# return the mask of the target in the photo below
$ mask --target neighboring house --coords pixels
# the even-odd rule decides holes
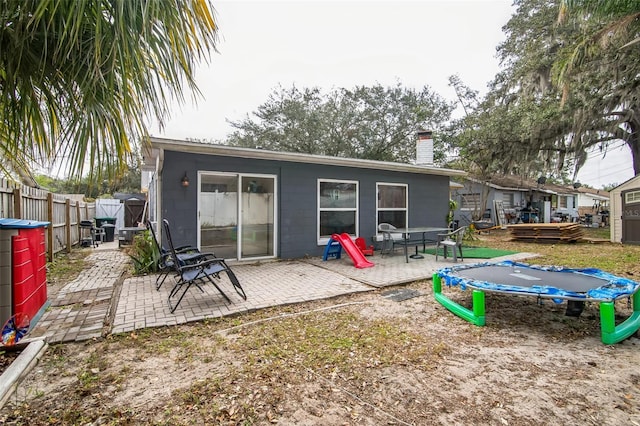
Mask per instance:
[[[640,244],[640,175],[623,183],[610,191],[610,211],[611,223],[610,230],[611,242],[620,242],[626,244]]]
[[[151,138],[149,148],[144,154],[144,169],[152,172],[147,182],[150,220],[157,223],[166,218],[170,222],[174,245],[192,244],[226,259],[298,258],[321,255],[333,233],[346,233],[354,237],[362,236],[367,240],[379,241],[378,224],[386,222],[397,226],[445,226],[449,203],[450,178],[464,176],[465,172],[430,166],[271,151],[175,140]],[[432,148],[431,133],[422,132],[418,141],[419,148],[426,133]]]
[[[581,218],[586,218],[586,222],[606,225],[609,223],[609,203],[610,195],[608,191],[598,189],[579,187],[576,190],[578,194],[578,212]]]
[[[458,208],[454,216],[462,225],[470,223],[483,221],[498,225],[503,225],[507,223],[528,222],[549,222],[557,220],[578,221],[577,200],[577,194],[574,188],[547,183],[546,178],[541,178],[536,181],[515,176],[495,175],[488,181],[484,182],[468,177],[463,180],[463,188],[453,191],[453,199],[458,203]]]

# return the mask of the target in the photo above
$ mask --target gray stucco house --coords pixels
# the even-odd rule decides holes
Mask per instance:
[[[281,259],[321,256],[331,235],[345,232],[354,237],[364,237],[368,242],[382,240],[376,229],[379,223],[388,222],[398,227],[413,226],[445,226],[449,197],[450,177],[465,176],[465,172],[420,164],[407,164],[251,149],[187,141],[152,138],[143,154],[149,200],[149,216],[152,222],[160,223],[163,218],[170,221],[174,245],[197,245],[202,251],[213,251],[217,256],[233,260]],[[428,140],[418,139],[417,146],[433,147],[429,132]]]
[[[464,225],[483,219],[495,225],[503,225],[510,223],[536,221],[548,223],[557,220],[578,221],[577,188],[553,184],[541,177],[537,181],[511,175],[493,175],[489,181],[482,181],[469,177],[465,178],[462,182],[462,187],[455,190],[452,194],[452,199],[457,202],[457,209],[454,214],[454,218]]]

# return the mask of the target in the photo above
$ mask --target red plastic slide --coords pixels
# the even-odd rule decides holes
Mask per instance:
[[[356,268],[365,268],[374,266],[374,263],[368,261],[358,247],[354,243],[350,236],[346,232],[341,234],[332,234],[332,240],[339,241],[344,250],[347,252],[353,261]]]

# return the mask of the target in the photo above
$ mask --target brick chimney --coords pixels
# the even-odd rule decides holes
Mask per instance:
[[[430,166],[434,166],[433,146],[432,131],[425,130],[421,130],[417,132],[416,159],[416,165]]]

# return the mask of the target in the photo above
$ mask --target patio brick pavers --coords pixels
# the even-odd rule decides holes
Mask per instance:
[[[107,319],[113,295],[113,290],[117,282],[121,280],[130,260],[126,255],[117,249],[117,243],[106,243],[101,245],[85,259],[91,266],[83,271],[77,278],[66,285],[55,294],[49,294],[50,305],[37,322],[35,328],[29,333],[28,337],[45,337],[49,343],[57,343],[78,340],[85,340],[101,337],[105,321]]]
[[[167,298],[173,284],[173,279],[168,279],[158,292],[155,288],[155,276],[136,277],[125,280],[117,306],[112,332],[116,333],[125,332],[141,328],[188,322],[242,313],[273,306],[283,305],[333,297],[345,294],[372,290],[372,287],[337,273],[301,261],[285,261],[254,264],[237,264],[231,266],[247,296],[246,302],[237,294],[224,273],[219,285],[233,303],[228,303],[212,285],[202,285],[203,293],[192,286],[174,313],[169,312]]]

